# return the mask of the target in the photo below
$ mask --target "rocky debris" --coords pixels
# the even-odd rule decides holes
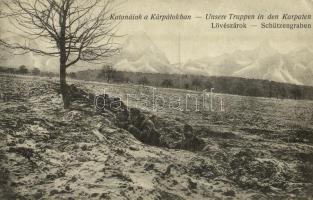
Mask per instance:
[[[19,144],[15,144],[10,146],[7,152],[9,153],[13,153],[19,156],[24,157],[28,161],[30,165],[33,169],[38,168],[38,164],[41,162],[49,163],[49,161],[42,157],[40,153],[46,150],[44,149],[40,149],[40,145],[37,145],[37,149],[36,147],[31,148],[22,146],[19,146]],[[23,142],[24,144],[24,141]]]
[[[162,174],[165,175],[170,175],[171,174],[171,170],[177,167],[173,164],[171,164],[167,166],[166,171]]]
[[[160,191],[159,194],[159,198],[160,200],[162,199],[166,200],[164,199],[171,200],[184,200],[184,198],[178,195],[165,191]]]
[[[153,170],[155,166],[153,163],[147,163],[144,165],[144,169],[147,171]]]
[[[240,185],[245,188],[254,188],[262,190],[264,192],[269,192],[276,188],[282,189],[286,189],[286,183],[290,181],[289,173],[292,173],[292,170],[287,166],[274,160],[268,159],[257,159],[254,154],[251,150],[247,149],[248,150],[243,150],[239,152],[234,155],[234,159],[230,162],[230,166],[232,170],[232,177],[234,181]]]
[[[130,150],[135,151],[139,151],[139,148],[136,146],[135,145],[131,145],[129,148]]]
[[[190,165],[189,172],[195,175],[196,176],[205,178],[207,180],[211,180],[221,175],[222,174],[218,168],[218,166],[216,163],[215,165],[208,160],[206,160],[198,158],[194,158],[191,162]]]
[[[96,135],[100,142],[103,142],[105,140],[103,135],[98,131],[100,130],[96,130],[96,129],[91,132],[95,133],[93,134]]]
[[[18,199],[19,197],[19,195],[17,195],[11,186],[13,184],[10,177],[11,174],[10,171],[4,164],[8,162],[7,158],[8,159],[4,152],[0,149],[0,199]]]
[[[229,191],[225,191],[223,194],[226,196],[228,196],[235,197],[236,195],[235,191],[231,190],[227,190]]]
[[[32,160],[30,159],[34,156],[34,152],[33,149],[24,147],[10,147],[8,151],[9,152],[16,153],[24,157],[29,160]]]
[[[189,177],[188,179],[188,187],[190,190],[194,190],[197,189],[197,183],[192,181]]]

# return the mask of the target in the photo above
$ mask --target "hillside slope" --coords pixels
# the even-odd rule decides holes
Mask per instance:
[[[100,114],[91,107],[80,101],[73,102],[72,109],[64,110],[58,93],[58,84],[41,78],[37,79],[30,77],[1,77],[1,93],[5,94],[0,103],[0,133],[2,138],[0,148],[0,176],[0,199],[153,199],[167,200],[176,199],[266,199],[270,198],[307,199],[312,198],[312,171],[313,139],[312,135],[313,125],[309,117],[313,116],[312,101],[280,101],[258,98],[252,98],[224,95],[227,112],[184,113],[168,109],[161,112],[149,113],[156,115],[157,130],[167,136],[171,135],[173,142],[180,142],[181,124],[189,123],[194,129],[195,133],[207,144],[203,151],[194,151],[146,145],[136,140],[132,134],[116,125],[116,116],[108,111]],[[139,89],[135,86],[111,85],[74,81],[76,85],[87,91],[100,92],[105,88],[110,95],[122,97]],[[183,91],[164,89],[159,91],[164,95],[169,94],[184,95]]]

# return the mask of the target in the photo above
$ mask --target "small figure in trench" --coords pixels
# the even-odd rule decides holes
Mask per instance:
[[[154,145],[159,145],[159,141],[160,135],[156,129],[153,122],[143,113],[138,109],[136,108],[131,108],[129,112],[129,125],[128,129],[136,138],[144,143]]]
[[[202,149],[204,145],[204,141],[196,136],[196,134],[195,134],[192,126],[188,124],[185,124],[183,130],[184,137],[182,141],[181,148],[184,149],[193,151],[197,151]]]

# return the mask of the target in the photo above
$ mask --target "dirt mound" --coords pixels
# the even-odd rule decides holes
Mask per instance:
[[[259,189],[265,192],[269,192],[276,189],[280,189],[282,190],[286,189],[286,184],[291,178],[291,174],[293,171],[286,165],[276,160],[272,159],[261,159],[256,157],[252,150],[247,149],[239,152],[234,155],[234,159],[230,162],[230,166],[232,170],[231,177],[237,184],[244,188],[252,188]]]

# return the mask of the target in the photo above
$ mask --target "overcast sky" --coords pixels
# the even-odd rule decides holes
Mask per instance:
[[[210,26],[211,21],[205,20],[205,15],[210,13],[215,14],[256,14],[260,13],[266,15],[270,13],[275,14],[313,14],[313,0],[199,0],[195,1],[185,0],[119,0],[124,2],[118,9],[120,14],[173,14],[180,13],[193,16],[190,21],[152,21],[148,20],[134,21],[124,21],[120,24],[118,32],[121,35],[127,34],[118,42],[123,43],[123,40],[127,39],[127,35],[132,35],[141,32],[145,32],[166,55],[171,63],[177,63],[179,52],[178,48],[179,34],[181,43],[181,56],[182,62],[208,56],[216,56],[225,53],[230,53],[238,49],[251,49],[256,48],[263,40],[268,40],[272,46],[281,52],[288,52],[306,46],[313,48],[313,29],[305,30],[287,30],[289,29],[277,30],[261,29],[260,26],[246,29],[211,29]],[[8,24],[0,21],[2,32],[9,29]],[[256,20],[255,22],[246,22],[249,24],[261,24]],[[302,21],[313,24],[312,20]],[[194,18],[198,16],[203,18]],[[17,57],[16,62],[19,62]]]
[[[256,14],[258,13],[267,14],[271,13],[276,14],[281,14],[285,13],[292,14],[312,14],[313,3],[312,0],[199,0],[195,1],[183,0],[127,0],[121,9],[120,13],[140,13],[145,14],[158,13],[162,14],[173,13],[178,13],[189,14],[193,16],[201,16],[202,18],[194,18],[189,21],[173,21],[167,22],[145,21],[124,21],[120,26],[120,33],[125,34],[135,34],[139,31],[143,31],[147,33],[159,48],[163,50],[171,62],[178,62],[178,35],[181,35],[181,56],[183,62],[191,59],[218,55],[227,52],[231,52],[237,49],[249,49],[254,48],[261,42],[265,40],[269,40],[272,46],[283,52],[287,52],[304,46],[312,46],[313,42],[313,29],[307,30],[267,30],[256,27],[238,30],[212,29],[209,26],[211,22],[204,19],[206,13],[219,14],[227,14],[231,13],[238,14]],[[309,23],[313,24],[313,20],[308,20]],[[258,24],[257,22],[253,23],[247,22],[250,24]]]

